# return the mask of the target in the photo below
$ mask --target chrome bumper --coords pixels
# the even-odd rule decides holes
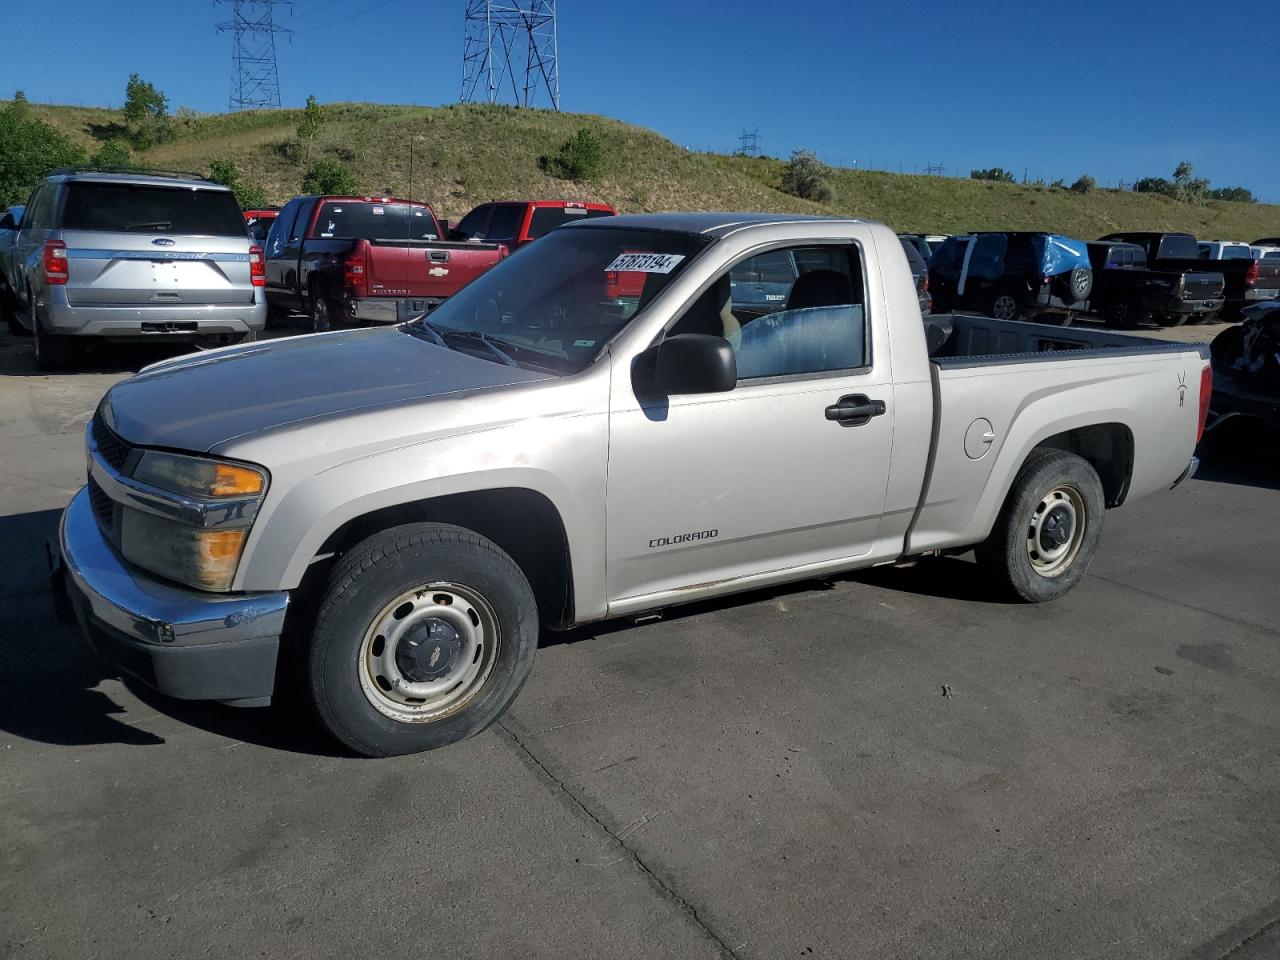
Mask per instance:
[[[408,322],[424,315],[435,309],[444,299],[431,297],[413,298],[378,297],[365,299],[349,299],[346,303],[348,316],[351,320],[393,324]]]
[[[178,698],[218,700],[247,706],[266,704],[273,693],[276,658],[289,597],[287,592],[224,595],[203,593],[152,580],[125,563],[103,537],[93,514],[86,488],[80,489],[64,512],[59,527],[57,564],[75,615],[90,645],[104,659],[165,694]]]
[[[1169,489],[1173,489],[1177,487],[1185,481],[1194,477],[1198,469],[1199,463],[1198,457],[1192,456],[1186,468],[1173,483]]]

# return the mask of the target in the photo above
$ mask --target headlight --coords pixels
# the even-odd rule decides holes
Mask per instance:
[[[262,493],[265,487],[265,476],[261,471],[242,465],[195,457],[152,451],[147,451],[133,472],[134,479],[180,494],[204,498],[211,497],[249,496]]]
[[[253,514],[245,505],[256,505],[265,493],[267,478],[265,471],[249,466],[207,458],[146,450],[131,474],[131,479],[156,491],[166,491],[191,502],[208,505],[203,518],[179,511],[171,518],[126,505],[121,514],[120,549],[126,560],[162,576],[205,591],[223,592],[231,589]],[[209,516],[219,517],[224,522],[210,522]]]
[[[122,511],[121,550],[127,560],[153,572],[202,590],[220,592],[230,589],[248,532],[248,527],[228,529],[194,527],[145,512],[127,508]]]

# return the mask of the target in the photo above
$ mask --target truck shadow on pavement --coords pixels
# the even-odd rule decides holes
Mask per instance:
[[[1226,422],[1207,434],[1197,450],[1201,463],[1194,480],[1256,487],[1271,490],[1280,490],[1280,433],[1243,419],[1236,419]]]

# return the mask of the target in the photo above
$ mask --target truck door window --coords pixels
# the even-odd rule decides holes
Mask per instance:
[[[476,208],[466,215],[459,224],[450,231],[449,237],[450,241],[467,241],[484,238],[489,224],[489,219],[493,209],[492,205],[485,205]]]
[[[513,204],[500,204],[494,207],[493,216],[484,238],[495,242],[508,241],[514,239],[525,209],[523,205]]]
[[[303,200],[299,205],[296,218],[289,232],[289,242],[293,243],[301,240],[307,230],[311,217],[311,212],[314,208],[315,200]]]
[[[695,332],[725,336],[735,351],[739,381],[771,377],[785,377],[859,368],[866,363],[864,299],[861,264],[851,247],[809,247],[767,252],[742,262],[720,277],[693,303],[668,334]],[[760,303],[761,290],[780,299]],[[792,277],[792,264],[803,265],[798,277]],[[770,282],[747,279],[740,281],[736,278],[768,277]]]

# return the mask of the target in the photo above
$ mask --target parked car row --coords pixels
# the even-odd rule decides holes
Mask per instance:
[[[395,323],[425,315],[500,260],[564,223],[616,214],[605,204],[546,200],[486,203],[474,209],[451,231],[425,202],[390,197],[300,196],[281,207],[241,210],[229,188],[193,175],[59,170],[37,186],[27,204],[8,208],[0,218],[0,310],[12,333],[33,336],[37,365],[46,371],[64,367],[85,339],[130,340],[158,337],[188,342],[199,349],[253,339],[275,316],[304,311],[314,331],[343,323]],[[639,295],[644,273],[610,276],[611,296]]]
[[[1218,316],[1237,320],[1246,306],[1280,297],[1280,238],[1263,238],[1251,244],[1228,241],[1200,241],[1186,233],[1126,232],[1109,234],[1092,242],[1040,232],[989,231],[946,237],[900,234],[901,241],[928,259],[927,289],[936,311],[977,310],[999,319],[1032,319],[1068,323],[1076,313],[1097,313],[1112,326],[1126,328],[1150,321],[1169,326],[1206,322]]]

